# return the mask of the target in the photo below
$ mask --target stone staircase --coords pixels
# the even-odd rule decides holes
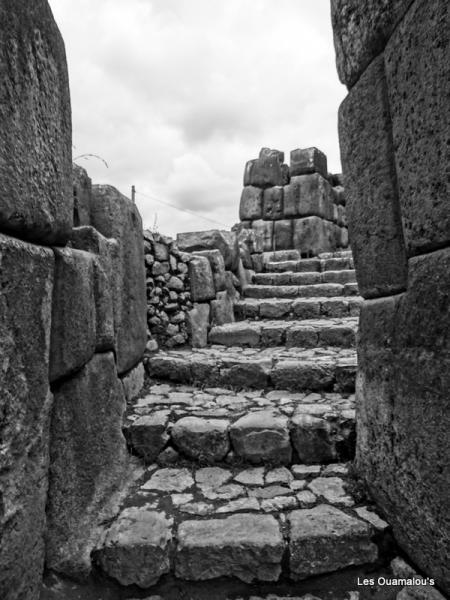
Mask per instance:
[[[120,584],[158,590],[158,583],[163,574],[189,583],[231,577],[246,583],[276,582],[282,577],[292,582],[351,568],[380,567],[381,561],[378,543],[382,544],[389,526],[378,516],[358,488],[349,465],[354,453],[355,435],[354,387],[356,366],[355,343],[359,302],[350,252],[321,255],[312,259],[301,259],[295,251],[267,253],[264,258],[264,272],[256,274],[235,308],[237,322],[211,328],[209,348],[160,352],[148,360],[149,379],[143,396],[129,404],[123,428],[131,451],[141,459],[134,484],[116,520],[106,529],[102,543],[93,554],[94,567]]]

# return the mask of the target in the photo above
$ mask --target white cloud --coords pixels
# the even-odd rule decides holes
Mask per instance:
[[[231,225],[237,220],[243,170],[246,161],[257,156],[261,146],[269,146],[284,150],[288,159],[290,149],[315,145],[328,154],[330,170],[340,170],[337,130],[337,108],[345,93],[336,76],[328,0],[305,1],[287,0],[277,3],[267,0],[102,0],[78,0],[76,4],[68,0],[50,0],[56,19],[65,38],[71,82],[75,154],[95,153],[107,160],[110,168],[106,169],[101,161],[82,162],[95,182],[111,183],[128,195],[132,184],[145,193],[171,204],[195,211],[208,218]],[[210,228],[208,222],[138,196],[138,203],[146,224],[152,226],[157,212],[159,230],[172,234],[177,231]]]

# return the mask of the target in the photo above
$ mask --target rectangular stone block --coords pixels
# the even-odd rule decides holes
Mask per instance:
[[[37,0],[31,4],[25,0],[4,0],[0,6],[0,21],[2,25],[2,36],[0,48],[0,77],[2,84],[0,95],[0,127],[2,134],[2,143],[0,147],[0,230],[36,243],[64,245],[69,236],[73,218],[71,110],[67,68],[64,44],[46,0]]]
[[[196,251],[195,254],[207,258],[210,264],[214,283],[215,291],[218,292],[226,290],[226,278],[225,265],[223,257],[219,250],[205,250],[203,251]]]
[[[450,8],[446,2],[434,0],[428,2],[414,2],[385,49],[385,61],[400,202],[407,249],[410,256],[440,248],[450,242],[450,208],[448,200],[450,193],[449,167],[450,161],[450,146],[448,142],[450,126],[450,106],[448,100],[450,93],[450,40],[448,33],[450,26]]]
[[[292,249],[293,245],[293,220],[290,219],[286,220],[274,221],[273,248],[275,250],[279,250]]]
[[[146,297],[144,251],[141,217],[135,204],[110,185],[94,185],[93,190],[91,208],[91,223],[105,238],[115,238],[119,245],[117,250],[112,249],[113,277],[113,290],[116,357],[119,375],[125,373],[138,363],[142,356],[147,342],[147,327],[146,318],[147,304]]]
[[[87,252],[65,248],[55,248],[55,276],[51,331],[50,360],[50,381],[52,382],[81,368],[94,354],[96,342],[96,326],[94,280],[94,255]]]
[[[275,186],[282,186],[288,183],[289,179],[289,169],[287,165],[283,164],[285,154],[277,150],[272,150],[268,148],[262,148],[260,152],[259,158],[247,162],[244,173],[244,186],[254,186],[260,188],[267,188]]]
[[[273,186],[275,187],[268,188],[264,190],[263,199],[263,203],[262,218],[265,220],[277,220],[283,218],[283,203],[284,187],[280,186]]]
[[[263,190],[260,188],[249,185],[244,188],[241,195],[239,213],[239,217],[241,221],[259,219],[262,217],[262,210]]]
[[[300,251],[302,256],[316,256],[321,253],[334,251],[336,247],[334,235],[334,228],[333,223],[324,220],[319,217],[313,216],[300,219],[293,219],[293,246]]]
[[[202,302],[214,299],[216,294],[213,275],[210,263],[207,257],[201,256],[196,256],[189,261],[189,276],[192,302]]]
[[[385,78],[383,57],[379,57],[370,66],[341,105],[339,113],[339,128],[342,162],[346,174],[347,210],[349,221],[349,230],[360,292],[366,299],[396,293],[405,289],[407,280],[406,255],[397,189],[397,183],[389,106]]]
[[[110,518],[114,495],[119,491],[127,469],[127,452],[122,430],[122,419],[125,408],[125,399],[122,383],[118,378],[113,353],[96,354],[82,370],[56,388],[51,430],[50,479],[47,508],[48,519],[47,542],[47,567],[57,572],[77,578],[87,576],[91,570],[90,552],[97,542],[101,532],[97,527],[101,521]]]
[[[313,174],[296,176],[291,178],[290,184],[284,188],[284,214],[285,218],[313,216],[318,216],[328,220],[333,221],[333,201],[334,199],[331,184],[319,174],[315,173]]]
[[[1,441],[0,468],[1,509],[0,514],[0,597],[9,600],[38,597],[44,566],[44,542],[46,497],[48,482],[48,452],[50,415],[52,403],[48,379],[50,342],[51,311],[54,271],[54,258],[52,250],[33,245],[0,234],[0,362],[2,366],[0,381],[0,437]]]
[[[203,348],[207,346],[208,340],[208,335],[210,327],[210,303],[195,303],[192,309],[187,314],[187,325],[190,341],[193,348]]]
[[[90,225],[90,207],[92,192],[92,183],[85,169],[74,163],[73,164],[73,227],[88,226]]]
[[[269,251],[273,250],[273,241],[274,221],[269,221],[258,220],[252,222],[252,229],[257,233],[255,234],[263,240],[263,251]]]
[[[331,0],[331,11],[338,72],[341,82],[349,87],[353,86],[373,59],[382,52],[391,34],[411,4],[411,0],[367,0],[363,3],[359,0]]]
[[[223,254],[226,269],[236,271],[239,257],[238,240],[235,231],[230,232],[218,230],[208,230],[206,231],[181,233],[177,234],[177,245],[180,251],[191,252],[205,250],[211,250],[218,249]]]
[[[234,316],[234,307],[233,302],[227,291],[217,292],[216,299],[211,301],[211,320],[212,326],[219,325],[223,325],[227,323],[231,323],[235,321]]]
[[[315,147],[293,150],[290,154],[290,173],[291,177],[314,173],[319,173],[322,177],[327,178],[328,174],[327,159],[326,155]]]

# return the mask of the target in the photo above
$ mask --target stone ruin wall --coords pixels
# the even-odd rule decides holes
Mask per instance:
[[[0,149],[0,533],[0,596],[3,600],[38,599],[44,566],[76,577],[87,575],[97,519],[109,515],[98,511],[118,488],[126,470],[127,452],[121,426],[126,397],[134,394],[143,376],[139,363],[146,344],[144,260],[141,217],[133,203],[110,186],[93,186],[83,169],[76,167],[72,175],[70,98],[64,44],[46,0],[1,0],[0,5],[1,36],[0,49],[1,100],[0,109],[1,144]]]
[[[392,527],[399,544],[420,569],[432,577],[446,592],[450,592],[450,519],[448,505],[450,494],[450,411],[449,400],[450,302],[450,180],[448,175],[450,160],[449,124],[450,120],[450,4],[445,0],[385,0],[381,2],[353,0],[331,0],[339,76],[350,90],[339,111],[339,132],[349,213],[349,227],[360,292],[365,299],[361,314],[359,342],[357,465]]]

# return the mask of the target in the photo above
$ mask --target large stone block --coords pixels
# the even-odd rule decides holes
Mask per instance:
[[[92,183],[85,169],[74,163],[73,164],[73,227],[90,226],[90,207],[92,192]]]
[[[178,420],[173,426],[171,432],[172,439],[175,446],[190,459],[211,463],[218,461],[223,460],[230,450],[230,444],[228,432],[229,424],[228,420],[214,419],[206,419],[193,416],[189,416]]]
[[[321,253],[334,251],[336,247],[334,232],[334,227],[333,223],[322,219],[319,217],[314,216],[293,220],[293,247],[299,251],[302,256],[316,256]]]
[[[3,0],[0,6],[0,20],[2,27],[0,50],[0,77],[2,84],[0,95],[0,124],[2,140],[0,147],[0,230],[31,241],[46,244],[64,244],[69,236],[73,217],[72,167],[71,156],[71,112],[67,66],[63,41],[46,0],[37,0],[31,4],[25,0]]]
[[[103,185],[94,185],[91,206],[91,223],[104,237],[117,239],[119,246],[118,250],[112,252],[114,317],[115,325],[115,344],[118,373],[122,374],[130,369],[140,360],[147,342],[145,270],[142,228],[142,220],[134,203],[111,186]]]
[[[220,292],[216,295],[216,299],[211,301],[210,305],[211,307],[211,322],[212,326],[218,326],[234,322],[234,306],[233,301],[228,292],[224,291],[225,292]]]
[[[252,222],[252,228],[255,232],[258,237],[262,240],[263,251],[269,251],[273,250],[273,239],[274,221],[268,221],[258,220]]]
[[[450,6],[445,1],[433,0],[429,2],[414,2],[386,47],[385,58],[400,202],[407,248],[410,255],[418,254],[442,247],[450,242],[450,208],[448,200],[450,193],[450,181],[448,175],[448,166],[450,162],[450,146],[448,142],[450,130],[450,106],[448,100],[450,93],[450,39],[448,33],[450,26]]]
[[[0,533],[0,597],[9,600],[38,597],[44,565],[44,539],[47,484],[49,429],[52,400],[48,380],[51,314],[54,268],[54,256],[51,250],[0,235],[0,357],[1,370],[0,385],[0,486],[1,492]]]
[[[411,4],[411,0],[367,0],[363,3],[358,0],[331,0],[331,9],[338,73],[341,81],[349,87],[353,86],[373,59],[382,52],[391,34]]]
[[[191,345],[195,348],[202,348],[207,347],[210,318],[210,303],[195,303],[192,309],[187,314],[187,326]]]
[[[379,57],[373,62],[341,105],[339,115],[339,128],[342,160],[345,173],[350,236],[360,293],[367,298],[397,293],[405,289],[407,280],[407,265],[397,188],[394,153],[391,130],[390,110],[387,95],[383,58]]]
[[[118,378],[113,353],[104,353],[95,355],[85,367],[71,379],[66,380],[53,391],[55,396],[51,427],[50,472],[50,481],[47,508],[48,520],[47,545],[47,567],[55,571],[77,577],[86,576],[90,570],[90,553],[99,533],[96,527],[102,519],[108,517],[108,504],[120,488],[127,466],[127,452],[122,430],[122,419],[125,408],[125,400],[122,384]]]
[[[291,177],[314,173],[319,173],[322,177],[327,178],[328,174],[327,158],[326,155],[315,147],[293,150],[290,154],[290,173]]]
[[[95,229],[89,226],[73,228],[70,239],[70,247],[81,250],[94,254],[94,270],[93,274],[94,282],[96,337],[96,351],[114,350],[114,332],[113,271],[112,257],[118,253],[118,242],[114,239],[108,239],[103,236]]]
[[[318,173],[313,173],[292,177],[289,185],[284,188],[284,214],[285,218],[312,216],[318,216],[331,221],[333,220],[333,199],[334,201],[333,189],[327,180]]]
[[[286,220],[274,221],[273,248],[274,250],[278,250],[293,249],[293,221],[290,219]]]
[[[262,218],[265,220],[275,220],[283,218],[283,203],[284,187],[280,186],[273,186],[275,187],[268,188],[264,190],[263,199],[263,205]]]
[[[207,250],[203,251],[196,251],[195,254],[199,256],[203,256],[207,258],[210,264],[213,278],[215,290],[216,292],[220,292],[226,290],[226,281],[225,266],[223,256],[219,250]]]
[[[94,254],[69,248],[55,248],[55,275],[51,331],[50,362],[50,382],[70,374],[79,369],[90,360],[94,353],[96,344],[96,324],[94,282]]]
[[[239,213],[239,217],[241,221],[259,219],[262,217],[262,209],[263,189],[252,186],[245,186],[241,195]]]
[[[215,286],[211,266],[208,258],[201,256],[196,256],[189,261],[189,276],[192,301],[197,302],[207,301],[215,298]]]
[[[289,169],[287,165],[283,164],[284,160],[284,153],[277,150],[273,150],[268,148],[262,148],[258,158],[247,162],[244,173],[244,186],[254,186],[260,188],[267,188],[275,186],[282,186],[288,183],[289,179]]]
[[[236,270],[239,257],[238,240],[235,232],[231,232],[216,230],[207,230],[209,231],[179,233],[177,236],[177,245],[180,250],[186,252],[191,252],[205,250],[211,250],[218,249],[223,254],[226,269],[234,271]]]

